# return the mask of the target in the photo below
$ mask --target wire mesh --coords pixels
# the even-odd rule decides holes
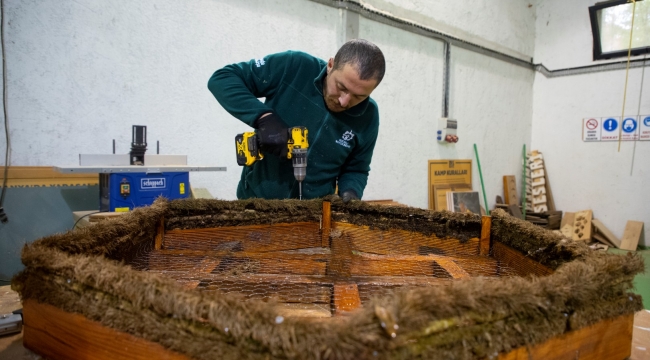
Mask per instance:
[[[228,293],[240,296],[244,301],[252,299],[277,302],[278,313],[289,316],[327,317],[349,311],[368,302],[373,297],[387,295],[398,289],[427,286],[444,286],[455,280],[478,276],[491,277],[526,275],[513,267],[516,263],[510,264],[492,257],[479,255],[479,238],[463,241],[402,230],[376,230],[344,223],[334,223],[331,229],[321,229],[319,223],[300,223],[245,226],[166,231],[159,250],[150,246],[140,249],[129,264],[135,269],[159,274],[174,279],[187,288],[210,294]]]

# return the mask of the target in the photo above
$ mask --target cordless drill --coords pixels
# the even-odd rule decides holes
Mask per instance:
[[[302,199],[302,182],[306,175],[308,143],[307,137],[308,131],[305,127],[299,126],[288,128],[287,155],[287,159],[291,159],[295,178],[299,184],[299,198]],[[260,150],[259,141],[255,132],[246,132],[235,136],[236,145],[237,163],[241,166],[250,166],[258,160],[262,160],[264,157]]]

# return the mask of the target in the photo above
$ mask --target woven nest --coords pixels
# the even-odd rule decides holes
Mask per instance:
[[[160,198],[150,207],[136,209],[132,213],[85,228],[46,237],[25,246],[21,257],[26,268],[12,280],[12,286],[22,297],[55,306],[68,312],[79,313],[106,326],[152,341],[196,359],[338,359],[383,358],[469,359],[489,357],[521,346],[537,344],[569,331],[642,309],[641,297],[630,293],[633,277],[644,269],[642,257],[635,255],[620,256],[590,251],[583,243],[575,243],[497,210],[492,213],[491,240],[508,246],[554,271],[550,276],[540,276],[488,278],[479,276],[459,281],[449,281],[445,286],[404,287],[370,299],[350,315],[321,320],[279,317],[273,301],[247,300],[233,294],[189,290],[176,281],[163,275],[139,270],[128,264],[144,249],[151,248],[161,219],[165,219],[165,229],[192,229],[230,226],[321,221],[322,200],[299,201],[291,200],[276,201],[254,200],[238,201],[198,200],[168,201]],[[452,237],[461,241],[480,236],[481,220],[478,216],[428,211],[414,208],[388,207],[357,202],[347,206],[332,198],[332,220],[378,229],[398,229],[441,237]]]

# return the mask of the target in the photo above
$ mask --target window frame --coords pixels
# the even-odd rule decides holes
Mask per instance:
[[[614,0],[598,3],[589,7],[589,12],[593,38],[593,61],[602,60],[620,57],[626,57],[628,54],[628,49],[608,52],[603,53],[601,45],[600,30],[598,22],[598,11],[607,8],[621,5],[628,4],[629,0]],[[644,47],[632,48],[631,52],[631,56],[641,55],[646,53],[650,53],[650,46],[646,46]],[[644,0],[636,0],[637,3]]]

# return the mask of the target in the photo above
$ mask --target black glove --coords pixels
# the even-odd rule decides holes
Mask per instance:
[[[273,113],[271,114],[257,119],[252,126],[257,129],[257,134],[261,151],[265,154],[271,154],[283,158],[287,158],[288,149],[287,145],[288,137],[288,128],[279,116]]]
[[[342,200],[345,204],[349,203],[352,200],[359,200],[359,198],[355,191],[353,190],[346,190],[341,193],[340,196]]]

